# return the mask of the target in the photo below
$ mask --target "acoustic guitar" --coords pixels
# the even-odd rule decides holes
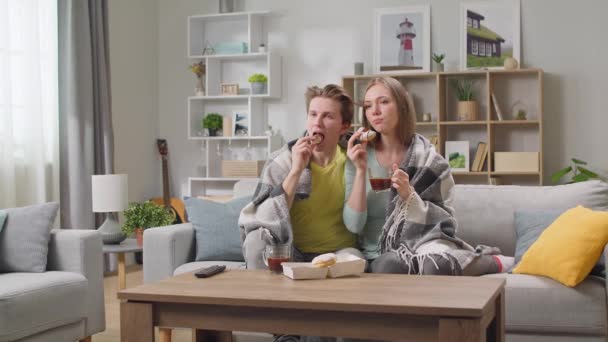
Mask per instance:
[[[151,201],[157,204],[169,209],[174,216],[174,220],[173,224],[177,224],[186,222],[185,215],[185,205],[181,199],[170,197],[167,156],[168,152],[167,141],[164,139],[157,139],[157,145],[160,156],[161,154],[162,165],[163,187],[163,197],[151,199]]]

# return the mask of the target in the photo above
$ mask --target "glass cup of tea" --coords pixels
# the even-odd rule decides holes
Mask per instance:
[[[263,260],[265,264],[271,272],[276,273],[283,273],[282,263],[291,261],[292,251],[291,244],[279,244],[275,245],[267,245],[263,253]]]
[[[369,168],[368,170],[369,174],[369,178],[372,190],[373,190],[377,193],[386,191],[390,190],[392,183],[391,179],[392,173],[391,169],[379,168]]]

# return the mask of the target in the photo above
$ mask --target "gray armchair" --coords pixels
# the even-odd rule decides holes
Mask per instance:
[[[95,333],[105,330],[105,319],[103,277],[103,258],[101,236],[94,230],[55,230],[51,232],[46,273],[25,273],[17,272],[0,274],[0,341],[67,341],[86,340]]]

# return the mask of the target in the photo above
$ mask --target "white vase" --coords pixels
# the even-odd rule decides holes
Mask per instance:
[[[195,95],[198,96],[204,96],[205,94],[204,80],[203,76],[198,76],[197,79],[197,81],[195,89]]]

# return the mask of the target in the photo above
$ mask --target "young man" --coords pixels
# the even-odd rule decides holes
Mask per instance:
[[[245,260],[248,268],[253,269],[266,268],[262,259],[262,253],[266,245],[291,243],[293,247],[292,260],[299,261],[309,261],[316,256],[328,252],[345,251],[362,256],[355,248],[357,243],[356,235],[348,231],[343,222],[344,190],[344,168],[347,157],[344,149],[338,145],[340,138],[347,130],[352,120],[354,108],[352,100],[341,86],[329,84],[322,89],[318,87],[309,87],[306,93],[307,116],[306,133],[302,138],[291,142],[271,155],[265,166],[252,200],[242,211],[239,220]]]

